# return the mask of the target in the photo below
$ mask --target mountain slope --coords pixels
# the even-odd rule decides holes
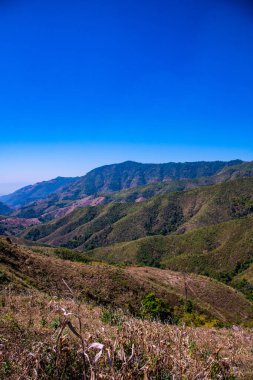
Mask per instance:
[[[6,282],[19,284],[20,289],[30,287],[38,289],[53,296],[67,297],[70,292],[66,284],[78,295],[81,300],[89,299],[101,304],[107,304],[122,307],[126,306],[137,313],[140,309],[142,300],[145,295],[152,292],[171,305],[179,305],[185,300],[185,280],[188,284],[188,296],[193,302],[197,309],[224,322],[240,323],[250,321],[253,317],[252,305],[245,299],[243,295],[227,286],[202,276],[190,275],[186,277],[182,274],[164,270],[148,268],[131,268],[126,270],[98,264],[92,265],[75,263],[43,255],[38,252],[34,253],[30,250],[10,244],[0,238],[0,257],[1,261],[0,268],[2,275]]]
[[[30,185],[20,189],[11,194],[0,197],[0,201],[4,202],[8,205],[15,208],[20,207],[33,201],[47,196],[58,191],[68,184],[77,179],[75,178],[70,178],[58,177],[49,181],[45,181],[38,183],[34,185]]]
[[[179,192],[161,196],[154,197],[147,201],[139,203],[114,203],[103,206],[83,208],[78,208],[66,216],[45,224],[28,229],[22,236],[27,239],[57,246],[62,245],[70,248],[91,249],[119,242],[126,242],[150,235],[181,233],[202,227],[220,223],[245,216],[253,212],[253,177],[239,179],[209,187],[205,187],[183,192]]]
[[[218,224],[214,226],[204,227],[180,235],[160,236],[152,236],[125,243],[120,243],[107,247],[97,248],[87,253],[92,259],[103,261],[113,264],[144,265],[167,268],[173,270],[199,273],[200,274],[207,274],[214,277],[221,277],[222,275],[229,274],[234,277],[239,273],[244,273],[253,261],[253,214],[246,217]]]
[[[0,215],[7,215],[11,213],[12,211],[12,209],[8,206],[5,204],[1,202],[0,203]]]

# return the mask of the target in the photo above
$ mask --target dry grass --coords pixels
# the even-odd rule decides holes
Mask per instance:
[[[151,283],[155,283],[168,289],[171,287],[177,294],[184,294],[185,290],[185,286],[187,286],[187,295],[205,310],[209,310],[212,315],[224,322],[228,320],[234,323],[246,322],[252,319],[252,315],[249,319],[247,316],[250,310],[252,310],[252,304],[247,300],[241,298],[241,294],[232,288],[204,276],[197,276],[194,274],[185,274],[168,270],[161,270],[156,268],[142,267],[131,267],[126,269],[130,273],[135,275],[135,278],[140,278],[144,281],[147,280]]]
[[[164,300],[169,298],[170,294],[169,284],[173,285],[173,273],[167,273],[171,278],[158,277],[163,275],[157,270],[149,270],[145,268],[135,268],[123,270],[107,266],[87,265],[65,261],[42,255],[20,247],[2,242],[0,253],[2,275],[0,293],[0,379],[23,380],[80,380],[108,379],[113,380],[216,380],[221,379],[232,380],[236,379],[249,380],[253,379],[253,330],[239,327],[228,329],[182,327],[141,320],[114,310],[95,306],[94,297],[86,298],[82,295],[87,292],[99,296],[95,300],[108,307],[129,308],[129,301],[134,302],[135,307],[141,308],[142,298],[147,292],[158,288],[153,279],[158,278]],[[193,285],[189,276],[189,285],[194,291],[197,284]],[[176,284],[180,289],[184,284],[177,280]],[[86,299],[93,300],[91,304],[83,302]],[[237,309],[241,305],[238,301]]]
[[[189,328],[166,325],[156,322],[143,321],[126,316],[118,311],[113,323],[105,323],[105,313],[102,308],[76,303],[70,288],[69,299],[64,300],[50,299],[37,292],[26,295],[15,295],[7,292],[1,296],[0,326],[0,379],[38,379],[143,379],[172,380],[223,379],[253,379],[253,330],[236,327],[231,329],[197,328]]]

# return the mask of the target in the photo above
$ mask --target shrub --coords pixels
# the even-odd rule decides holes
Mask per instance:
[[[185,311],[189,313],[192,313],[193,311],[193,304],[191,300],[187,300],[185,304]]]
[[[233,197],[231,203],[231,213],[232,217],[237,218],[239,218],[247,215],[253,212],[253,202],[250,196],[241,196]]]
[[[65,248],[58,248],[54,250],[55,255],[60,258],[66,260],[68,260],[76,262],[88,263],[90,260],[82,253],[73,251],[69,249]]]
[[[248,282],[245,278],[241,279],[241,280],[234,283],[233,282],[233,286],[244,294],[249,300],[253,302],[253,285]]]
[[[105,309],[102,311],[101,320],[102,322],[106,324],[112,325],[121,326],[123,322],[123,316],[121,312],[116,310],[110,309]]]
[[[55,317],[57,318],[54,318],[50,324],[50,328],[57,330],[61,324],[59,317]]]
[[[159,320],[163,322],[172,320],[172,310],[170,306],[162,300],[160,298],[156,297],[154,293],[150,293],[143,299],[142,304],[141,313],[142,317],[151,320]]]
[[[0,271],[0,284],[5,284],[9,282],[10,281],[8,277],[4,272]]]

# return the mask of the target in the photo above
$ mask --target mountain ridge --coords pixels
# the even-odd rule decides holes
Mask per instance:
[[[118,164],[107,165],[94,169],[73,183],[69,188],[70,196],[73,194],[80,196],[96,194],[96,193],[103,194],[110,193],[155,182],[160,182],[166,179],[194,178],[213,175],[227,166],[234,166],[243,162],[240,160],[232,160],[234,161],[225,162],[219,161],[207,162],[203,161],[197,162],[173,163],[173,162],[161,164],[147,164],[130,161],[126,161]]]
[[[75,177],[60,177],[60,176],[48,181],[37,182],[33,185],[29,185],[17,190],[13,193],[6,195],[0,196],[0,200],[8,205],[8,206],[17,208],[36,200],[44,197],[53,193],[61,190],[66,184],[71,182],[75,180]]]
[[[65,198],[75,200],[83,196],[87,196],[99,193],[108,193],[130,188],[155,182],[160,182],[166,179],[187,178],[196,178],[202,176],[209,176],[213,175],[221,170],[225,167],[233,166],[244,163],[240,160],[234,160],[230,161],[204,161],[196,162],[153,164],[148,164],[131,161],[126,161],[122,163],[102,166],[92,170],[82,177],[58,177],[52,180],[40,182],[34,185],[30,185],[20,189],[11,194],[0,197],[0,200],[7,204],[8,206],[17,208],[28,204],[39,199],[42,199],[52,194],[56,194],[61,192],[65,194]]]
[[[73,192],[73,188],[71,188],[71,184],[75,185],[79,183],[78,188],[81,184],[75,180],[68,186],[62,188],[46,197],[34,201],[20,207],[13,214],[14,217],[29,218],[38,218],[43,222],[51,220],[67,214],[77,207],[83,207],[114,202],[140,202],[153,196],[176,191],[188,190],[194,188],[211,185],[239,177],[249,176],[253,175],[253,162],[233,165],[234,161],[229,162],[232,166],[224,166],[222,170],[213,176],[183,179],[165,179],[161,182],[157,182],[153,176],[152,181],[147,185],[128,188],[119,192],[115,191],[114,192],[96,193],[89,195],[82,194],[83,190],[78,190]],[[110,168],[112,167],[109,165],[101,168]],[[123,175],[122,173],[117,177],[121,178]],[[138,168],[139,163],[134,163]],[[120,165],[125,165],[125,162]],[[98,171],[95,168],[95,173]],[[140,164],[145,166],[147,164]]]

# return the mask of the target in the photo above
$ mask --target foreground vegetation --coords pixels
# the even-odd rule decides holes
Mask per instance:
[[[0,379],[72,379],[137,379],[154,380],[183,379],[196,380],[225,379],[230,380],[238,379],[251,380],[253,371],[253,334],[252,330],[235,327],[231,329],[197,328],[174,326],[158,322],[132,318],[119,312],[76,302],[70,288],[68,297],[61,300],[44,296],[35,292],[25,295],[16,295],[9,293],[1,294],[0,325]]]
[[[195,274],[190,275],[154,268],[143,267],[117,268],[83,259],[82,254],[63,249],[54,249],[45,247],[29,248],[18,246],[7,239],[0,239],[0,379],[23,380],[33,379],[68,380],[76,379],[141,380],[219,380],[251,379],[253,371],[253,332],[250,326],[253,319],[252,305],[242,294],[221,283]]]

